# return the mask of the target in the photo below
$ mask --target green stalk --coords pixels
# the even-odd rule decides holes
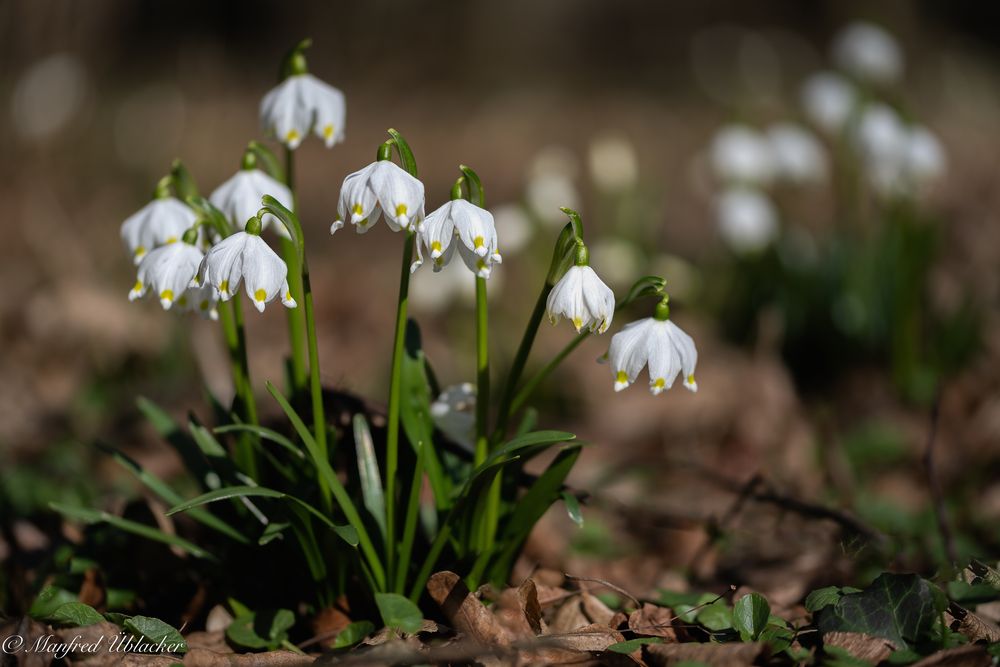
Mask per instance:
[[[488,312],[486,279],[476,275],[475,279],[476,291],[477,392],[476,403],[476,438],[475,465],[479,466],[486,460],[489,448],[488,427],[490,384],[489,352],[488,343]]]
[[[404,527],[403,538],[400,551],[399,567],[396,573],[395,592],[402,594],[405,588],[405,580],[416,534],[417,521],[419,513],[420,497],[423,481],[426,450],[432,443],[422,442],[419,448],[415,465]]]
[[[538,386],[542,382],[586,339],[592,334],[588,331],[584,331],[578,335],[569,343],[549,362],[529,379],[513,399],[510,414],[515,415],[519,412]]]
[[[223,303],[219,311],[233,372],[235,391],[246,421],[255,426],[260,425],[250,378],[243,316],[239,293],[227,305]],[[251,478],[256,479],[258,474],[255,449],[247,433],[238,438],[234,458],[239,468]]]
[[[403,249],[398,300],[389,397],[386,452],[386,559],[389,581],[393,581],[395,572],[395,526],[396,480],[398,465],[402,363],[404,352],[410,270],[416,234],[408,229]]]
[[[512,409],[512,404],[516,388],[524,369],[540,324],[545,314],[548,296],[554,285],[551,281],[546,280],[541,290],[526,327],[509,373],[506,379],[498,411],[497,425],[493,435],[494,445],[506,436],[507,426]]]
[[[307,384],[305,363],[305,327],[302,314],[296,309],[286,309],[286,314],[291,352],[291,377],[294,397],[299,397],[305,392]],[[297,252],[294,242],[282,237],[280,243],[283,258],[288,268],[288,284],[293,297],[298,303],[303,301],[303,286]],[[292,194],[290,208],[294,213],[296,206],[294,184],[294,156],[293,151],[285,147],[285,182]]]
[[[320,374],[320,366],[316,333],[313,300],[307,260],[303,254],[300,273],[304,302],[304,313],[306,333],[308,345],[310,389],[312,403],[313,425],[317,447],[324,460],[329,460],[327,441],[327,427]],[[330,489],[325,485],[321,485],[324,503],[327,508],[331,507]]]

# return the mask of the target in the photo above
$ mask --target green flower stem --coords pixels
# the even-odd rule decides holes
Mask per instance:
[[[240,296],[236,295],[228,304],[223,304],[219,310],[233,373],[235,393],[242,409],[243,416],[248,423],[257,426],[259,422],[255,400],[250,379],[245,333]],[[238,438],[234,458],[239,468],[251,478],[256,479],[258,474],[256,456],[250,434],[243,434]]]
[[[313,299],[309,275],[308,264],[304,255],[301,264],[301,279],[303,294],[303,304],[309,359],[310,392],[311,396],[314,431],[317,447],[321,455],[325,460],[329,460],[327,440],[327,427],[320,374],[320,366],[316,333]],[[324,504],[330,507],[330,490],[324,484],[322,487]]]
[[[486,460],[489,448],[488,425],[490,390],[490,375],[488,337],[488,312],[486,279],[476,275],[475,279],[476,291],[476,329],[477,373],[476,422],[476,436],[475,465],[479,466]]]
[[[395,531],[396,481],[398,466],[402,362],[403,360],[407,317],[410,270],[415,241],[415,233],[407,230],[403,249],[398,300],[389,397],[386,454],[386,562],[389,581],[394,581],[396,548]]]
[[[522,389],[517,393],[512,402],[510,414],[515,415],[523,408],[525,403],[541,383],[585,340],[592,334],[588,331],[584,331],[578,335],[569,343],[550,361],[527,381]]]
[[[405,582],[415,537],[420,504],[420,495],[423,483],[427,447],[432,446],[432,443],[422,442],[419,448],[415,465],[405,521],[403,536],[400,551],[399,567],[396,574],[395,587],[395,593],[403,594],[405,587]]]
[[[506,435],[508,421],[512,411],[512,403],[517,386],[524,369],[540,324],[545,314],[548,296],[555,284],[547,280],[541,290],[521,340],[509,373],[506,379],[498,411],[497,425],[493,435],[494,445],[501,441]]]
[[[305,340],[305,326],[302,312],[297,309],[286,309],[286,314],[291,352],[291,378],[294,398],[303,395],[307,386]],[[298,302],[303,302],[303,285],[296,246],[290,239],[282,238],[280,244],[282,255],[288,267],[288,283],[293,298]],[[290,209],[294,212],[296,208],[294,184],[294,152],[285,147],[285,182],[292,194]]]

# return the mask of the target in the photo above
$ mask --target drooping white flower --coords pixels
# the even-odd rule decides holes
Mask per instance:
[[[562,316],[571,321],[576,331],[580,332],[584,329],[600,334],[605,332],[612,321],[615,308],[614,292],[601,280],[590,266],[577,264],[569,268],[553,288],[547,298],[546,309],[549,320],[554,326]]]
[[[777,123],[768,128],[767,135],[774,160],[776,174],[779,179],[794,183],[823,182],[827,175],[827,159],[825,151],[818,139],[810,132],[797,124],[789,123]]]
[[[133,301],[144,296],[150,289],[159,300],[164,309],[169,309],[177,302],[182,308],[188,304],[178,302],[192,285],[204,255],[195,245],[182,241],[159,247],[148,253],[139,264],[137,280],[129,294],[129,300]]]
[[[328,148],[344,140],[346,109],[344,96],[341,91],[308,73],[298,73],[289,76],[263,97],[260,109],[260,120],[264,131],[291,149],[296,149],[311,130],[324,142]]]
[[[672,387],[678,374],[682,374],[684,386],[693,392],[698,391],[694,373],[697,362],[697,350],[691,337],[669,320],[650,317],[628,324],[612,338],[608,356],[614,376],[614,390],[619,392],[634,383],[643,367],[648,367],[650,392],[656,396]]]
[[[853,135],[853,144],[861,156],[868,182],[880,193],[887,194],[898,192],[904,187],[906,176],[909,130],[894,109],[882,103],[875,103],[866,106],[861,113]]]
[[[139,264],[147,253],[158,247],[180,240],[185,231],[195,223],[197,217],[194,211],[178,199],[168,196],[163,196],[154,199],[123,222],[120,232],[122,239],[135,264]]]
[[[711,146],[711,163],[718,178],[724,182],[766,185],[772,181],[774,176],[774,159],[767,138],[755,130],[744,125],[729,125],[720,129],[713,138]]]
[[[293,196],[288,187],[259,169],[253,168],[244,168],[214,190],[209,197],[209,201],[222,212],[235,228],[244,229],[248,220],[256,215],[262,205],[261,200],[264,195],[270,195],[287,208],[292,208]],[[261,217],[262,229],[273,223],[278,234],[287,238],[291,238],[284,225],[270,214]]]
[[[840,75],[832,72],[820,72],[808,78],[802,88],[801,99],[806,114],[810,120],[823,130],[831,134],[839,134],[845,127],[857,103],[858,96],[853,84]]]
[[[287,265],[258,234],[242,231],[233,234],[213,246],[204,257],[198,271],[198,284],[212,286],[220,300],[227,301],[237,292],[241,281],[245,282],[245,291],[259,312],[263,312],[265,304],[278,297],[286,307],[293,308],[297,305],[290,292],[287,281]]]
[[[759,190],[748,188],[729,188],[716,197],[716,211],[719,230],[723,239],[732,250],[740,254],[758,252],[771,243],[777,236],[779,230],[777,211],[768,196]]]
[[[330,226],[331,235],[344,226],[344,222],[348,220],[355,225],[358,233],[363,233],[369,230],[383,214],[387,223],[392,230],[408,229],[413,225],[419,232],[424,220],[424,188],[423,183],[389,160],[379,160],[347,176],[342,184],[338,205],[338,219]]]
[[[447,387],[435,401],[430,405],[430,413],[435,426],[457,444],[461,445],[469,451],[473,451],[475,439],[475,410],[477,394],[475,385],[467,382]]]
[[[411,272],[416,270],[423,262],[423,253],[427,253],[433,261],[434,270],[439,271],[449,263],[457,249],[467,267],[479,277],[489,278],[494,264],[502,263],[502,258],[498,249],[498,241],[493,217],[491,213],[463,199],[456,199],[448,202],[427,216],[417,238],[417,259],[411,266]]]
[[[856,22],[847,26],[839,32],[833,43],[833,58],[839,67],[862,80],[878,83],[890,83],[900,79],[903,69],[903,58],[901,50],[895,38],[883,28],[867,22]]]

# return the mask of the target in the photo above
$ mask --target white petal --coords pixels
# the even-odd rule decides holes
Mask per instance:
[[[392,220],[403,229],[408,229],[411,223],[420,224],[424,217],[424,185],[390,160],[383,160],[376,163],[370,178],[371,187],[388,219]]]

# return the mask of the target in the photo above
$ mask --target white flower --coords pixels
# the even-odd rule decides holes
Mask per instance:
[[[565,317],[571,321],[577,332],[581,332],[585,328],[592,332],[604,333],[612,322],[615,306],[614,293],[597,275],[591,267],[575,265],[569,268],[552,289],[547,299],[546,308],[549,321],[554,325],[558,323],[560,316]]]
[[[433,261],[434,270],[439,271],[450,262],[456,248],[468,268],[479,277],[489,278],[494,264],[502,263],[502,258],[497,247],[498,243],[494,220],[491,213],[463,199],[456,199],[448,202],[427,216],[417,238],[417,259],[411,266],[411,272],[416,270],[423,262],[423,252],[427,252]],[[452,243],[457,237],[458,243]]]
[[[588,164],[592,179],[602,189],[610,191],[621,191],[629,189],[635,185],[638,179],[638,162],[633,145],[623,136],[615,134],[610,134],[598,138],[591,142],[589,149]]]
[[[344,140],[346,107],[343,93],[308,73],[290,75],[263,98],[260,109],[261,124],[266,134],[274,136],[289,148],[295,150],[311,130],[322,139],[328,148]]]
[[[184,242],[177,242],[154,249],[146,255],[139,265],[137,280],[129,295],[129,300],[133,301],[143,296],[151,289],[160,301],[163,309],[169,309],[178,302],[192,284],[203,258],[203,253],[194,245]],[[185,306],[186,302],[177,305]]]
[[[379,160],[347,176],[342,185],[338,206],[338,218],[331,226],[331,235],[341,228],[348,219],[355,225],[358,233],[367,232],[384,212],[387,223],[392,230],[409,229],[412,224],[420,231],[424,218],[424,186],[420,181],[389,160]]]
[[[187,312],[195,312],[205,319],[218,320],[218,315],[217,307],[218,298],[215,289],[209,284],[198,286],[194,285],[188,288],[180,298],[176,300],[176,306]]]
[[[467,382],[447,387],[430,407],[430,413],[435,426],[457,444],[461,445],[469,451],[473,451],[475,438],[475,422],[476,386]]]
[[[740,125],[730,125],[722,128],[715,134],[711,147],[711,163],[716,174],[720,180],[728,182],[759,184],[767,184],[772,181],[774,174],[774,161],[768,141],[762,134],[748,127]]]
[[[289,188],[259,169],[242,169],[213,191],[208,200],[224,214],[229,221],[238,229],[244,229],[248,220],[256,215],[262,206],[262,196],[270,195],[287,208],[292,208],[293,197]],[[291,238],[284,225],[270,214],[266,214],[261,219],[262,227],[266,228],[269,224],[274,223],[278,234],[287,238]]]
[[[833,46],[833,57],[838,66],[847,72],[863,80],[879,83],[890,83],[901,78],[903,67],[903,57],[899,46],[894,37],[881,27],[865,22],[856,22],[844,28],[836,37]]]
[[[212,247],[202,260],[198,273],[198,284],[212,286],[222,301],[228,301],[237,291],[242,280],[245,284],[245,291],[259,312],[263,312],[266,303],[279,296],[286,307],[293,308],[297,305],[290,293],[287,281],[287,265],[267,244],[260,236],[241,231],[233,234]]]
[[[794,183],[821,182],[825,180],[827,175],[827,161],[824,148],[813,134],[802,127],[792,123],[778,123],[771,126],[767,132],[778,178]]]
[[[842,76],[832,72],[821,72],[810,77],[803,86],[801,97],[806,114],[818,127],[832,134],[839,134],[846,125],[857,103],[857,94],[853,85]]]
[[[197,217],[194,211],[178,199],[169,196],[156,198],[126,220],[121,227],[121,237],[128,251],[132,256],[135,264],[139,264],[148,252],[160,246],[173,243],[181,239],[185,231],[195,223]]]
[[[737,253],[753,253],[761,250],[775,239],[779,231],[777,211],[768,197],[758,190],[743,188],[730,188],[716,198],[717,219],[721,236],[728,246]]]
[[[930,181],[941,177],[946,170],[947,164],[946,156],[943,148],[937,137],[928,128],[921,126],[910,127],[907,140],[906,155],[907,171],[912,178],[919,183]]]
[[[648,366],[650,393],[657,395],[672,387],[678,373],[682,374],[684,386],[693,392],[698,391],[694,374],[697,361],[697,352],[693,340],[669,319],[661,320],[651,317],[628,324],[612,338],[608,355],[615,378],[614,387],[616,392],[626,388],[635,381],[643,367]]]

